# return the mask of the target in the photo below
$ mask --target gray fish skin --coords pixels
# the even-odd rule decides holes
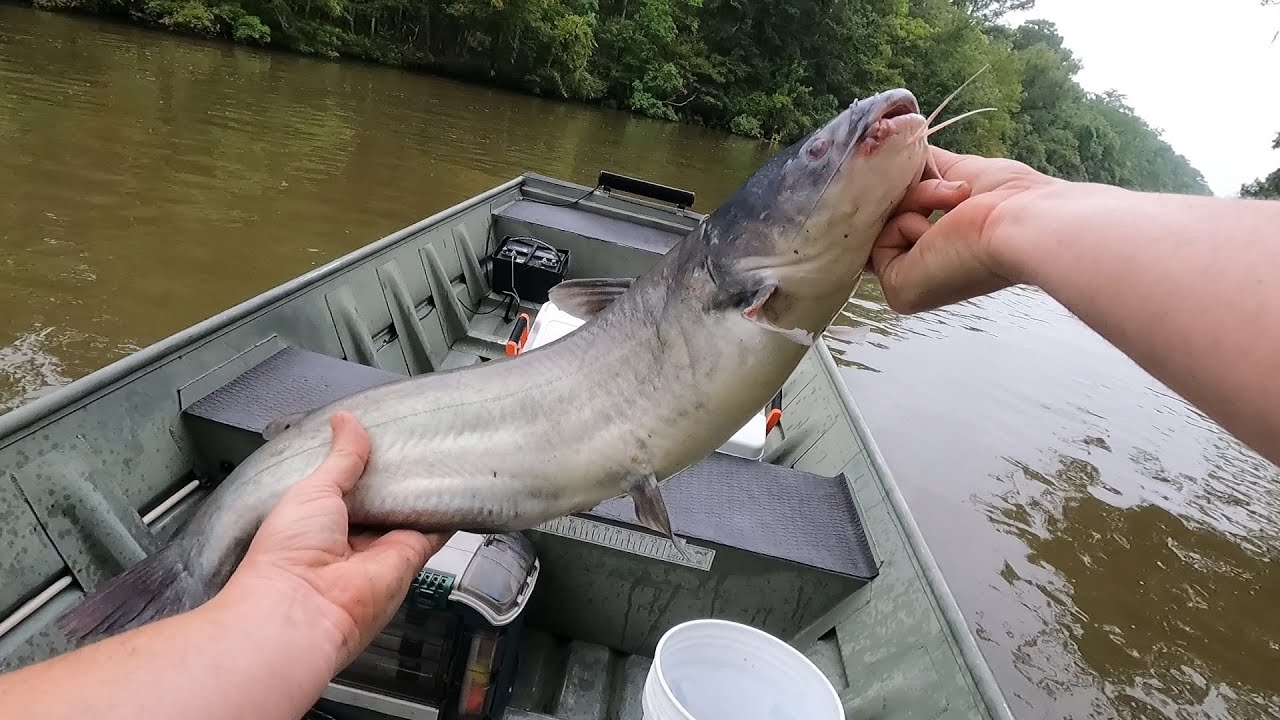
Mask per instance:
[[[628,493],[643,524],[673,539],[658,483],[710,454],[768,402],[856,288],[875,239],[911,184],[922,176],[926,148],[915,98],[905,90],[892,90],[855,103],[813,133],[775,156],[681,242],[577,330],[549,345],[509,359],[406,379],[346,397],[267,434],[269,439],[221,483],[169,545],[94,590],[59,622],[72,640],[96,639],[197,606],[216,594],[239,563],[256,529],[284,491],[316,468],[331,449],[329,418],[335,410],[352,412],[369,434],[372,450],[365,472],[347,499],[352,525],[437,531],[504,532],[525,529]],[[582,317],[596,310],[584,299],[582,281],[569,281],[553,290],[552,300]]]

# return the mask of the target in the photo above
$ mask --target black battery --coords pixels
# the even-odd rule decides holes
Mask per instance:
[[[490,257],[491,267],[491,283],[496,293],[513,292],[523,301],[542,303],[547,302],[549,290],[564,279],[569,267],[570,253],[567,249],[556,248],[531,236],[505,236]]]

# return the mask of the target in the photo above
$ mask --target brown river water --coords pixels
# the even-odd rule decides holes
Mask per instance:
[[[711,210],[765,159],[772,148],[707,130],[506,93],[390,69],[247,49],[0,4],[0,413],[411,222],[528,170],[591,184],[602,167],[695,190],[702,211]],[[1280,718],[1280,475],[1038,291],[1016,288],[937,312],[903,318],[886,309],[875,281],[867,281],[847,310],[874,328],[869,339],[853,346],[830,341],[909,503],[1018,718]]]

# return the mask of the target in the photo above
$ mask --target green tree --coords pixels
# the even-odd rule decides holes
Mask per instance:
[[[1052,23],[1036,19],[1011,28],[1000,21],[1012,13],[1033,9],[1032,0],[533,0],[31,0],[42,7],[118,15],[147,25],[335,58],[350,57],[415,68],[553,97],[597,103],[672,121],[699,123],[772,142],[791,142],[854,101],[889,87],[909,87],[928,113],[981,68],[988,69],[954,98],[936,122],[978,108],[995,108],[940,130],[930,141],[957,151],[1008,155],[1059,177],[1178,192],[1209,192],[1199,174],[1114,93],[1090,94],[1075,81],[1079,64]]]
[[[953,5],[969,16],[993,23],[1001,19],[1010,12],[1032,10],[1035,5],[1035,0],[953,0]]]
[[[1280,169],[1276,169],[1264,178],[1256,180],[1243,184],[1239,192],[1240,197],[1258,199],[1280,199]],[[1272,145],[1272,150],[1280,150],[1280,133],[1277,133]],[[1270,0],[1271,3],[1280,4],[1280,0]]]

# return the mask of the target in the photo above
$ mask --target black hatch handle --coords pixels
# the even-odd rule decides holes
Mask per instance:
[[[625,192],[676,205],[680,210],[692,208],[696,198],[694,192],[660,184],[620,174],[602,170],[598,177],[598,187],[606,191],[615,190]]]

